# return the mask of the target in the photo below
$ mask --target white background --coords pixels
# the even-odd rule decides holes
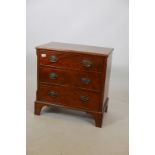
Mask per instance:
[[[113,57],[113,67],[120,70],[126,74],[128,74],[128,45],[129,41],[128,36],[128,12],[128,0],[65,0],[27,0],[27,74],[34,72],[36,64],[35,46],[52,41],[71,43],[91,45],[111,47],[115,49]]]
[[[0,95],[1,111],[0,115],[1,129],[0,138],[1,145],[0,154],[4,154],[8,155],[13,154],[19,155],[26,154],[25,149],[25,110],[25,88],[26,90],[25,81],[26,73],[25,62],[26,48],[25,44],[26,40],[25,23],[26,18],[25,13],[26,13],[25,8],[26,6],[25,1],[17,0],[7,0],[5,1],[1,1],[0,6],[0,17],[1,21],[0,30],[0,38],[1,48],[0,52],[1,56],[0,67],[1,72],[0,81]],[[154,109],[155,109],[154,104],[155,103],[154,96],[155,77],[154,70],[155,63],[154,58],[154,37],[155,33],[154,16],[155,13],[154,8],[154,1],[148,0],[149,1],[141,0],[130,0],[130,154],[135,155],[139,154],[143,155],[150,154],[155,155],[154,143],[155,135],[154,120],[155,116]]]
[[[126,119],[126,121],[122,126],[122,131],[119,130],[120,133],[126,135],[122,138],[126,139],[120,147],[123,148],[126,146],[125,152],[128,152],[128,69],[129,37],[128,32],[129,22],[129,7],[128,0],[61,0],[27,0],[27,20],[26,24],[27,28],[27,46],[26,50],[27,54],[27,118],[29,118],[28,115],[32,113],[33,106],[35,99],[36,86],[37,82],[36,63],[36,55],[35,46],[46,43],[51,41],[81,44],[110,47],[114,48],[112,64],[111,78],[110,82],[109,97],[113,99],[120,99],[120,102],[113,102],[118,109],[119,105],[122,113],[124,110],[126,114],[123,119]],[[31,129],[30,123],[28,123],[27,128]],[[28,148],[28,152],[30,148],[27,144]],[[30,134],[27,137],[29,138]],[[121,102],[122,100],[125,102]]]
[[[109,96],[111,99],[111,104],[115,97],[114,105],[117,107],[113,109],[118,109],[121,111],[115,116],[117,117],[122,111],[126,114],[122,116],[125,123],[118,126],[122,129],[118,130],[118,131],[122,136],[124,140],[120,146],[118,146],[120,152],[124,149],[124,153],[128,153],[128,66],[129,38],[128,34],[129,18],[128,16],[129,10],[128,0],[61,0],[28,0],[27,3],[27,71],[27,125],[28,131],[31,131],[32,135],[27,131],[27,136],[28,140],[27,149],[28,153],[32,154],[30,147],[35,148],[35,146],[30,145],[33,140],[34,139],[30,140],[34,132],[30,125],[32,120],[32,117],[29,121],[30,116],[33,112],[37,80],[36,77],[36,57],[35,46],[52,41],[80,44],[102,46],[111,47],[115,49],[113,53],[112,67]],[[55,154],[59,154],[59,151],[55,152],[52,148],[47,151]],[[38,150],[40,153],[41,146],[38,146]],[[65,152],[66,146],[65,144],[64,148],[63,153]],[[66,139],[64,143],[69,143]],[[67,153],[71,155],[71,150]],[[119,143],[122,141],[115,140]],[[58,145],[58,150],[61,148]],[[82,155],[83,153],[81,150],[80,152]],[[92,153],[86,152],[90,155]],[[68,134],[65,131],[64,134]],[[98,145],[97,143],[93,145]],[[74,149],[76,152],[76,147]],[[119,99],[119,102],[116,100]],[[102,142],[99,144],[103,144]],[[112,110],[112,104],[111,107]]]

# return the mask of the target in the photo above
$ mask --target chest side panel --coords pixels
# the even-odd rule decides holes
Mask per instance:
[[[104,91],[103,90],[104,94],[104,98],[103,100],[104,104],[107,98],[108,98],[109,88],[110,77],[111,71],[111,70],[112,56],[112,54],[110,55],[109,56],[107,60],[106,66],[106,70],[105,75],[106,73],[105,78]]]

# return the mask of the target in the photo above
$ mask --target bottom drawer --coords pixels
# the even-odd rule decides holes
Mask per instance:
[[[86,109],[91,110],[98,110],[99,108],[100,94],[98,93],[93,92],[89,91],[79,90],[81,89],[75,89],[67,87],[59,86],[50,86],[41,84],[39,87],[38,94],[38,100],[46,102],[50,102],[52,104],[57,104],[71,107],[78,108]]]

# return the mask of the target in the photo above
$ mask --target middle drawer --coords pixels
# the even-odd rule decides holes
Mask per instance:
[[[40,67],[39,70],[39,80],[41,83],[52,84],[68,86],[76,87],[91,90],[98,91],[102,90],[101,89],[102,78],[101,73],[96,73],[81,71],[77,71],[63,70],[47,67]]]

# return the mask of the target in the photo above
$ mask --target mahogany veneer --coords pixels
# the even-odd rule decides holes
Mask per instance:
[[[111,68],[112,48],[106,48],[100,47],[69,44],[52,42],[47,44],[36,47],[37,59],[37,82],[38,80],[37,87],[35,106],[35,114],[40,115],[41,110],[43,106],[53,105],[62,107],[69,108],[76,110],[84,111],[92,115],[95,120],[96,127],[102,127],[102,120],[104,112],[107,112],[108,106],[108,91],[110,75]]]

